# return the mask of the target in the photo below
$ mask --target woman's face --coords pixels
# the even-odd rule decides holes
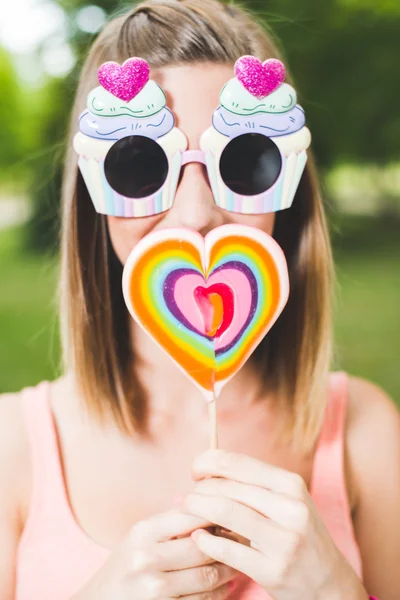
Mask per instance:
[[[175,227],[192,228],[204,236],[215,227],[230,223],[238,223],[254,226],[272,235],[274,224],[274,213],[255,215],[242,215],[224,210],[215,205],[205,166],[200,163],[189,163],[183,167],[173,206],[167,212],[150,217],[138,218],[107,217],[111,240],[115,251],[121,263],[125,263],[131,251],[138,241],[153,230]],[[188,138],[188,150],[199,150],[200,136],[211,125],[213,114],[219,104],[219,95],[223,86],[233,75],[233,66],[208,64],[203,64],[164,68],[152,71],[152,77],[163,89],[167,97],[167,105],[175,115],[176,125]]]

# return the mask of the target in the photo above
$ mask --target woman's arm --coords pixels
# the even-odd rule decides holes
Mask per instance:
[[[372,594],[383,600],[399,600],[400,594],[400,414],[395,404],[380,388],[369,382],[358,378],[352,378],[350,384],[350,397],[347,430],[347,447],[352,481],[356,492],[355,531],[362,555],[365,588]]]
[[[15,596],[15,559],[21,531],[20,504],[19,494],[25,482],[21,481],[27,472],[22,463],[26,463],[26,438],[20,410],[20,400],[18,395],[0,395],[0,600],[13,600]]]

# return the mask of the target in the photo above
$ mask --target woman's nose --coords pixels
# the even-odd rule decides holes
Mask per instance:
[[[163,224],[172,227],[183,227],[193,229],[204,235],[217,226],[224,224],[225,220],[222,212],[215,204],[211,188],[209,184],[204,165],[200,163],[190,163],[182,167],[181,179],[177,189],[173,206],[168,212],[164,220]]]

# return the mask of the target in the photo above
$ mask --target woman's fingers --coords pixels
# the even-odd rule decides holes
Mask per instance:
[[[228,497],[215,496],[191,493],[186,498],[182,506],[182,509],[192,514],[211,521],[214,523],[234,532],[259,545],[265,552],[267,556],[271,549],[269,543],[271,539],[275,539],[275,545],[280,538],[284,538],[285,532],[284,528],[250,508]]]
[[[192,473],[195,480],[199,480],[208,477],[222,477],[228,479],[233,480],[267,489],[299,499],[307,499],[307,488],[304,481],[300,475],[293,473],[281,468],[265,463],[255,458],[244,455],[220,450],[209,450],[195,459],[192,468]]]
[[[163,578],[165,583],[165,587],[162,592],[162,595],[175,597],[176,595],[181,596],[190,596],[194,594],[209,594],[235,578],[240,574],[236,570],[229,566],[221,563],[213,562],[212,564],[194,568],[173,572],[164,573]]]
[[[142,548],[146,545],[151,545],[158,542],[162,542],[170,540],[179,536],[186,536],[196,529],[209,527],[211,523],[203,518],[183,513],[181,510],[173,509],[165,513],[155,515],[143,521],[139,522],[132,527],[130,534],[130,539],[134,547],[138,547]]]
[[[260,581],[260,573],[268,575],[270,569],[269,564],[273,571],[274,565],[272,560],[268,561],[264,555],[258,551],[228,539],[216,537],[205,531],[201,530],[194,533],[192,536],[195,542],[203,552],[211,557],[218,562],[223,562],[239,572],[243,573],[255,581]]]
[[[248,546],[250,546],[250,540],[232,531],[225,529],[222,527],[217,526],[213,528],[208,528],[205,530],[216,536],[226,538]]]
[[[197,566],[211,564],[214,560],[203,554],[190,537],[183,538],[159,543],[153,548],[149,549],[147,564],[143,565],[146,569],[156,569],[165,572],[178,570],[177,565],[179,565],[179,570],[193,568]]]
[[[214,600],[225,600],[231,593],[231,589],[229,583],[227,583],[214,590],[210,593],[211,592],[205,592],[203,593],[190,595],[181,597],[182,600],[210,600],[211,597]]]
[[[303,532],[307,524],[309,517],[309,510],[307,504],[301,501],[282,494],[277,493],[270,490],[221,478],[210,478],[197,482],[195,489],[195,493],[207,495],[215,495],[234,500],[256,511],[262,515],[272,520],[279,525],[287,529],[294,531]]]

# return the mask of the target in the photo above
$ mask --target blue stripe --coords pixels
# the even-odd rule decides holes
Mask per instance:
[[[226,209],[232,211],[233,211],[234,207],[234,193],[225,185],[224,184],[226,195]]]
[[[162,201],[162,197],[163,193],[162,190],[163,189],[159,190],[155,196],[154,202],[155,210],[155,214],[157,214],[163,212]]]
[[[115,216],[124,216],[124,200],[122,196],[118,195],[115,192],[114,196],[115,210]]]
[[[201,352],[204,352],[207,357],[212,359],[214,356],[214,345],[212,339],[208,339],[203,336],[191,331],[185,327],[172,315],[167,306],[164,299],[164,295],[159,292],[164,289],[164,283],[167,276],[175,269],[187,268],[197,270],[191,262],[182,260],[171,259],[162,263],[158,263],[157,267],[153,270],[149,290],[154,303],[155,308],[162,321],[167,320],[168,322],[167,328],[171,328],[173,335],[189,344],[194,342],[201,347]],[[200,270],[198,274],[202,275]]]

